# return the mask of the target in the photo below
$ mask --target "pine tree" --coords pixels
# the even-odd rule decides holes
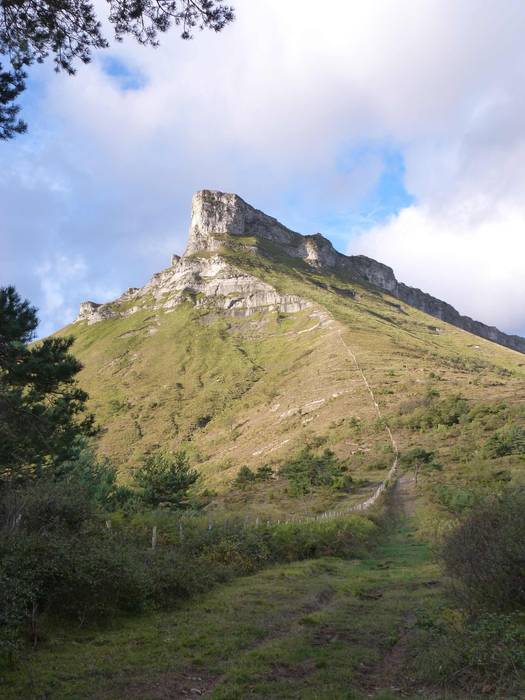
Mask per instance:
[[[75,378],[83,365],[69,352],[74,338],[51,337],[31,344],[38,322],[36,310],[28,301],[22,301],[14,287],[0,288],[0,481],[20,483],[44,475],[52,476],[60,463],[75,456],[79,437],[95,435],[94,417],[85,411],[88,394],[78,387]]]

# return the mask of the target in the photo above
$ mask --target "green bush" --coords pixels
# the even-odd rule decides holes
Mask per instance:
[[[438,502],[453,514],[458,515],[468,511],[474,506],[477,501],[477,495],[473,490],[453,484],[439,484],[435,491]]]
[[[267,481],[272,479],[274,475],[273,469],[272,469],[271,465],[266,464],[259,467],[255,474],[255,479],[258,481]]]
[[[484,447],[484,452],[486,456],[496,458],[509,455],[525,455],[525,428],[513,423],[507,427],[498,431],[487,440]]]
[[[134,482],[139,487],[142,500],[147,505],[154,508],[162,504],[174,507],[184,507],[188,505],[188,490],[197,480],[199,475],[197,471],[190,468],[188,457],[183,450],[173,454],[158,452],[145,458],[142,465],[134,472]]]
[[[498,496],[490,496],[483,502],[473,508],[463,520],[445,539],[442,550],[442,556],[446,571],[453,581],[455,593],[462,604],[470,610],[507,611],[525,609],[525,559],[523,545],[525,541],[525,490],[508,488]]]
[[[516,697],[512,690],[519,682],[525,667],[525,616],[521,613],[499,614],[487,613],[472,620],[456,616],[452,619],[422,620],[418,621],[409,652],[408,668],[420,683],[438,684],[445,687],[450,686],[457,692],[458,687],[467,692],[469,697],[483,697],[490,693],[490,697]]]
[[[291,524],[249,526],[239,518],[210,523],[195,514],[166,510],[137,513],[130,518],[114,518],[110,529],[100,516],[87,488],[81,488],[76,484],[43,482],[27,490],[10,493],[0,503],[0,652],[13,657],[28,628],[35,643],[47,618],[64,618],[79,624],[92,622],[122,612],[165,607],[235,576],[250,574],[271,563],[321,556],[356,556],[361,554],[374,536],[376,529],[372,521],[364,516]],[[151,546],[151,523],[158,525],[158,540],[155,550]]]
[[[256,476],[252,470],[248,466],[244,465],[239,471],[233,483],[233,485],[239,488],[243,489],[251,483],[252,483],[256,480]]]
[[[274,475],[271,465],[266,464],[261,466],[254,472],[247,466],[245,465],[240,469],[233,483],[234,486],[238,488],[244,489],[251,484],[258,482],[268,481],[272,479]]]
[[[460,395],[454,395],[440,400],[438,392],[429,392],[419,405],[415,407],[409,414],[406,420],[407,425],[413,429],[423,429],[434,428],[440,426],[450,427],[459,423],[462,419],[466,419],[469,413],[469,404],[467,400]]]
[[[116,467],[106,458],[98,458],[93,449],[84,442],[79,442],[78,452],[75,458],[61,463],[54,473],[55,480],[76,484],[87,490],[90,499],[98,506],[105,510],[111,510],[117,507],[122,507],[136,496],[130,488],[117,483],[118,475]]]
[[[290,481],[294,495],[299,495],[309,493],[312,487],[325,486],[340,490],[351,491],[353,479],[348,473],[348,466],[346,461],[340,460],[331,450],[325,449],[321,455],[315,454],[311,448],[307,447],[302,450],[292,459],[281,466],[279,473]]]
[[[23,630],[29,626],[35,643],[39,635],[39,622],[43,614],[73,618],[80,622],[95,619],[122,610],[140,609],[150,597],[148,590],[149,580],[143,548],[128,540],[123,533],[113,532],[98,518],[88,490],[76,484],[44,482],[33,485],[25,490],[5,494],[1,504],[0,565],[0,650],[12,654],[20,641]]]

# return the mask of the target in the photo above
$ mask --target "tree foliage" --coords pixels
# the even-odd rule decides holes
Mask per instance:
[[[185,452],[181,451],[174,454],[158,452],[145,458],[142,465],[137,469],[134,475],[135,484],[141,489],[141,495],[144,502],[151,507],[157,507],[162,504],[178,507],[183,507],[186,503],[188,490],[198,479],[198,472],[190,467],[189,461]]]
[[[321,455],[316,454],[310,447],[305,447],[293,458],[281,466],[279,474],[288,478],[296,495],[309,493],[312,487],[326,486],[339,490],[352,490],[352,478],[348,471],[348,464],[343,460],[339,460],[331,450],[325,449]]]
[[[2,65],[0,62],[0,140],[10,139],[16,134],[22,133],[26,131],[26,123],[17,117],[21,108],[14,102],[25,88],[25,74],[22,70],[12,71],[8,71],[2,70]]]
[[[89,0],[0,0],[0,56],[5,56],[9,63],[9,70],[0,73],[0,139],[6,139],[25,130],[25,124],[17,119],[19,107],[13,103],[24,88],[25,68],[36,62],[41,63],[51,55],[57,71],[63,70],[74,75],[76,60],[87,63],[91,60],[93,51],[110,46],[102,31],[101,21],[97,15],[94,3]],[[157,46],[159,34],[167,31],[174,25],[180,28],[182,39],[190,39],[195,29],[207,28],[218,32],[234,19],[233,8],[217,0],[108,0],[109,8],[108,20],[113,25],[115,40],[120,41],[127,35],[134,37],[140,44]]]
[[[523,543],[525,538],[525,490],[509,488],[499,495],[492,495],[471,510],[458,526],[449,534],[444,543],[442,553],[446,571],[455,583],[455,590],[461,602],[470,610],[508,611],[525,610],[525,560]]]
[[[35,309],[26,301],[22,301],[14,287],[0,288],[0,480],[12,482],[25,481],[43,473],[49,473],[61,463],[75,455],[79,437],[94,435],[94,417],[85,410],[87,394],[77,386],[75,378],[82,366],[69,351],[74,338],[48,338],[30,345],[38,322]]]

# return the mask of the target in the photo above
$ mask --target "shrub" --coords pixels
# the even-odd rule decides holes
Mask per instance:
[[[434,459],[435,455],[434,451],[429,451],[419,447],[414,447],[402,454],[400,460],[401,465],[408,469],[415,469],[417,474],[418,470],[423,468],[427,470],[442,470],[442,465]]]
[[[408,426],[414,429],[424,429],[437,427],[441,425],[448,427],[458,424],[460,420],[468,415],[469,411],[469,405],[467,399],[459,395],[454,395],[440,400],[437,392],[429,392],[426,397],[422,400],[419,407],[415,407],[408,417],[407,422]]]
[[[436,620],[419,620],[410,646],[408,666],[419,682],[464,688],[469,697],[482,697],[490,693],[490,697],[519,697],[510,692],[525,669],[525,620],[522,613],[499,614],[486,613],[474,619],[465,619],[457,615],[450,619],[450,615]]]
[[[76,457],[60,464],[53,475],[56,480],[77,484],[83,489],[87,489],[90,499],[103,509],[111,509],[122,504],[133,495],[130,489],[117,484],[117,469],[108,458],[98,458],[92,449],[85,444],[80,443],[78,453]]]
[[[256,476],[252,470],[248,466],[244,465],[239,471],[234,481],[234,486],[244,489],[249,484],[255,482]]]
[[[515,424],[511,424],[510,426],[498,431],[487,440],[484,447],[485,456],[496,458],[509,455],[525,455],[525,428]]]
[[[184,451],[180,451],[174,454],[158,452],[145,458],[142,465],[134,472],[134,481],[141,490],[141,497],[145,504],[155,508],[162,504],[178,507],[187,506],[187,497],[189,488],[197,481],[199,475],[197,471],[190,468],[188,457]]]
[[[523,543],[525,539],[525,491],[507,489],[498,497],[492,496],[474,508],[454,530],[447,536],[442,549],[442,555],[446,571],[453,581],[455,592],[462,604],[471,610],[510,611],[525,608],[525,558],[523,552]]]
[[[74,618],[80,621],[101,617],[120,610],[139,609],[148,599],[148,575],[142,548],[126,539],[123,535],[107,529],[98,519],[87,489],[72,484],[41,482],[23,491],[7,493],[2,500],[2,530],[0,536],[0,650],[12,655],[25,627],[29,625],[34,643],[39,637],[38,623],[43,613]]]
[[[182,598],[192,596],[234,576],[249,574],[272,562],[289,561],[320,556],[348,556],[362,554],[376,532],[375,524],[365,516],[356,515],[339,519],[292,524],[249,526],[238,518],[210,524],[203,518],[187,512],[163,510],[139,513],[108,528],[99,517],[87,490],[68,483],[43,483],[23,492],[11,493],[3,499],[0,538],[0,652],[12,656],[24,638],[24,631],[29,627],[34,643],[39,639],[43,616],[88,623],[125,611],[135,611],[150,607],[166,607]],[[152,549],[150,543],[151,523],[160,523],[157,547]]]
[[[459,515],[471,509],[477,501],[477,497],[474,491],[454,484],[439,484],[436,489],[436,494],[438,502],[453,514]]]
[[[267,481],[273,478],[274,474],[273,470],[271,465],[261,465],[257,470],[255,474],[255,479],[259,481]]]
[[[297,495],[308,493],[313,486],[326,486],[341,490],[350,490],[352,483],[352,477],[347,473],[348,467],[345,461],[339,459],[332,451],[327,449],[320,455],[316,455],[310,448],[306,447],[298,453],[296,457],[281,466],[280,474],[288,478],[292,484],[293,492]]]

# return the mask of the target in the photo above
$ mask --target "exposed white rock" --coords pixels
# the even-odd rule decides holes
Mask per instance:
[[[96,323],[100,321],[109,319],[117,316],[117,313],[108,305],[100,304],[90,301],[85,301],[80,304],[79,313],[75,322],[82,321],[87,321],[88,325]]]
[[[190,230],[188,244],[184,255],[187,256],[193,253],[208,250],[217,250],[221,244],[213,236],[227,234],[242,235],[245,229],[245,204],[239,195],[208,190],[203,190],[196,193],[193,197]]]
[[[232,314],[247,315],[259,310],[299,311],[310,306],[310,302],[293,295],[282,295],[270,285],[232,266],[220,255],[220,251],[231,243],[227,236],[251,236],[264,249],[265,240],[271,242],[283,253],[322,270],[336,273],[360,283],[370,284],[433,316],[477,335],[525,353],[525,339],[507,335],[494,328],[460,315],[452,306],[421,291],[398,282],[391,268],[364,256],[346,256],[336,251],[330,242],[320,234],[304,236],[287,228],[275,219],[252,207],[235,194],[206,190],[194,194],[188,244],[183,257],[173,255],[170,268],[156,274],[142,289],[129,288],[114,304],[98,304],[88,301],[81,304],[77,320],[92,323],[119,315],[134,313],[140,307],[139,303],[149,304],[147,297],[151,294],[155,308],[171,309],[185,299],[191,298],[196,305],[213,305]],[[115,307],[132,299],[138,304],[119,312]],[[273,253],[266,244],[265,254],[271,257]]]

